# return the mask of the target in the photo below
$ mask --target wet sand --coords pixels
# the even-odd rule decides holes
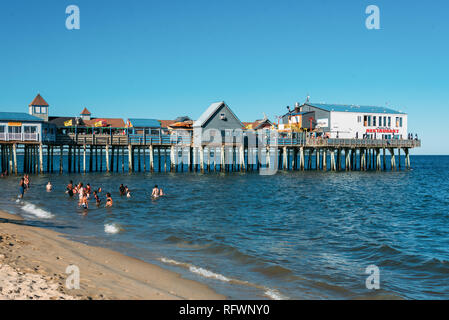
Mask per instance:
[[[62,234],[49,230],[28,226],[20,217],[0,211],[0,299],[136,299],[155,299],[159,300],[176,299],[224,299],[225,297],[216,293],[211,289],[201,283],[185,279],[178,274],[134,258],[129,257],[111,250],[87,245],[65,239]],[[79,267],[80,277],[80,289],[68,289],[65,282],[73,273],[66,274],[66,268],[71,265]]]

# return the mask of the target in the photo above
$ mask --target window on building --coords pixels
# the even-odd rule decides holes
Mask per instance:
[[[373,126],[376,126],[376,118],[378,117],[374,116],[373,117]]]
[[[21,128],[22,130],[21,126],[8,126],[8,133],[21,133]]]
[[[368,126],[371,126],[371,116],[368,116]]]
[[[37,114],[41,113],[41,107],[35,107],[35,113]]]
[[[24,133],[36,133],[37,129],[36,126],[24,126]]]
[[[42,114],[46,114],[47,112],[47,107],[41,107],[41,112]]]
[[[386,127],[387,125],[386,116],[384,116],[383,119],[383,126]]]
[[[379,127],[383,126],[382,125],[382,116],[379,116]]]
[[[396,117],[395,120],[395,126],[398,127],[399,127],[399,117]]]
[[[5,126],[0,126],[0,133],[5,133]]]
[[[357,118],[357,122],[360,123],[361,121],[361,116],[358,116]]]
[[[388,120],[388,127],[391,127],[391,118],[389,115]]]
[[[401,120],[403,120],[401,116],[399,119],[399,127],[402,127],[403,125],[403,121]]]
[[[368,122],[367,118],[368,118],[365,114],[364,119],[364,125],[365,127],[368,126]]]

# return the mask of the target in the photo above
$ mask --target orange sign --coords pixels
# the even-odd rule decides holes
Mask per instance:
[[[21,126],[22,126],[22,123],[18,122],[8,122],[8,126],[16,127]]]

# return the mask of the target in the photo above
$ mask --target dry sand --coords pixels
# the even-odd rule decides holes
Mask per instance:
[[[28,226],[20,217],[0,211],[0,299],[164,299],[225,299],[203,284],[183,278],[178,274],[148,263],[121,254],[107,249],[90,246],[65,239],[61,234],[45,229]],[[66,289],[66,282],[68,275],[65,269],[70,265],[76,265],[80,272],[80,289]]]

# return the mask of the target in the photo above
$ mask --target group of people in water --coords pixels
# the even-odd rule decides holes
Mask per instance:
[[[89,200],[92,196],[95,200],[97,207],[101,205],[100,193],[102,193],[102,189],[100,186],[98,189],[94,190],[88,182],[85,186],[82,181],[75,185],[71,179],[66,188],[66,193],[71,197],[78,195],[79,200],[78,205],[86,211],[89,207]],[[30,178],[26,173],[21,179],[19,184],[20,192],[19,197],[22,198],[27,190],[30,188]],[[131,198],[131,192],[127,185],[120,184],[119,188],[119,192],[120,196],[126,196],[127,198]],[[163,190],[156,185],[155,185],[152,191],[151,198],[154,199],[164,196]],[[106,192],[106,200],[105,207],[113,207],[113,200],[110,192]],[[53,187],[50,181],[46,185],[47,192],[52,192]]]
[[[79,201],[78,205],[84,209],[87,210],[89,206],[89,200],[92,196],[95,201],[97,206],[101,206],[101,200],[99,195],[102,191],[101,187],[95,190],[91,187],[89,183],[85,185],[81,182],[74,186],[72,179],[69,183],[66,187],[66,193],[71,197],[78,194]],[[114,204],[110,193],[108,192],[106,195],[106,202],[105,206],[110,207]]]

